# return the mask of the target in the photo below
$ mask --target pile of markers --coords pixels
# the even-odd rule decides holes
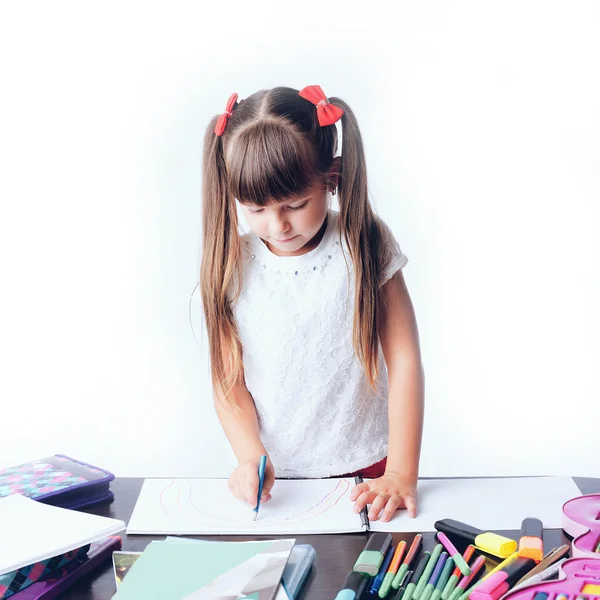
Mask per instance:
[[[517,548],[517,541],[488,532],[481,532],[450,519],[436,522],[438,542],[431,552],[424,551],[418,559],[422,546],[423,538],[421,534],[416,535],[407,551],[406,541],[401,541],[394,548],[391,534],[377,532],[372,534],[335,600],[384,599],[397,600],[497,600],[507,592],[523,585],[545,580],[555,575],[569,550],[568,545],[555,548],[544,557],[541,542],[541,522],[539,522],[539,535],[530,535],[531,519],[526,530],[524,520],[521,540]],[[444,532],[438,529],[444,529],[457,535],[457,539],[465,541],[468,529],[471,542],[462,555]],[[475,550],[482,550],[503,560],[499,565],[484,576],[486,557]]]

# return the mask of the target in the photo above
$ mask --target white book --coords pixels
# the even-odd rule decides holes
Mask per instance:
[[[125,523],[119,520],[47,505],[18,494],[0,498],[0,576],[23,567],[58,555],[83,546],[99,538],[115,534],[125,529]]]
[[[270,500],[261,504],[257,521],[253,520],[254,513],[248,504],[235,499],[227,487],[227,479],[145,479],[127,529],[128,534],[212,535],[217,534],[271,535],[349,533],[365,530],[359,513],[354,513],[350,493],[355,483],[353,478],[331,478],[333,479],[276,480]],[[562,504],[581,493],[571,477],[519,477],[514,478],[448,479],[425,479],[418,482],[418,516],[411,520],[405,510],[397,511],[392,521],[370,520],[369,531],[420,532],[435,531],[434,522],[446,518],[451,518],[484,530],[519,530],[523,519],[529,517],[539,518],[546,528],[560,528],[562,524]]]

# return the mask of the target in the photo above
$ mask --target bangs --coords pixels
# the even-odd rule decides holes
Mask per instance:
[[[243,129],[231,141],[227,153],[226,166],[228,177],[230,194],[242,203],[264,206],[274,201],[288,200],[306,193],[314,184],[319,173],[316,164],[316,158],[310,144],[301,132],[286,122],[269,119],[257,122]]]

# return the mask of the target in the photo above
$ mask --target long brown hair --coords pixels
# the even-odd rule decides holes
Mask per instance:
[[[206,130],[203,155],[203,245],[200,282],[209,343],[212,382],[215,394],[235,405],[232,388],[243,381],[242,349],[236,326],[233,309],[241,291],[242,267],[236,201],[263,206],[274,200],[284,200],[305,193],[319,176],[331,175],[334,158],[337,151],[337,131],[335,125],[320,127],[314,104],[299,96],[297,89],[278,87],[270,90],[262,90],[235,104],[223,135],[217,136],[214,131],[218,116],[212,119]],[[368,197],[366,166],[362,140],[357,121],[350,107],[341,99],[330,96],[329,101],[344,110],[342,121],[342,147],[338,186],[340,213],[340,232],[349,250],[354,269],[355,285],[353,328],[353,347],[373,388],[378,372],[379,273],[387,258],[383,224],[374,213]]]

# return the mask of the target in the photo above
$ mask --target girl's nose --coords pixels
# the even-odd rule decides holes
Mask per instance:
[[[290,229],[289,224],[284,217],[274,217],[271,223],[271,235],[276,238],[284,236],[286,232]]]

